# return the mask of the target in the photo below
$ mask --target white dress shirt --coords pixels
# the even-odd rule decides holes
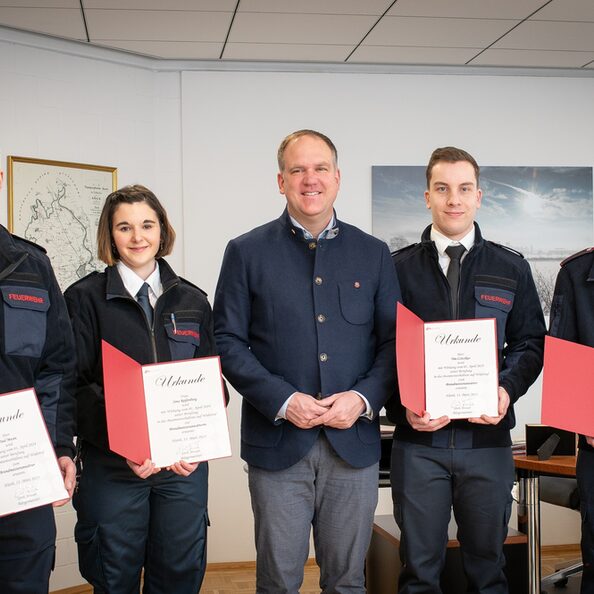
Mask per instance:
[[[430,238],[435,244],[438,253],[440,266],[445,276],[447,276],[447,271],[450,261],[450,256],[444,251],[451,245],[463,245],[466,249],[461,259],[462,262],[474,244],[475,238],[475,228],[473,224],[471,231],[469,233],[459,240],[452,240],[438,231],[432,226],[430,234]]]
[[[155,269],[145,281],[120,260],[116,266],[125,288],[135,300],[138,292],[145,282],[149,285],[149,302],[154,309],[157,300],[163,292],[163,287],[161,282],[158,262],[155,261]]]

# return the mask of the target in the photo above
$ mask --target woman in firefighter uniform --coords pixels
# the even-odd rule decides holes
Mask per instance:
[[[175,236],[164,209],[154,194],[141,185],[123,187],[108,196],[101,215],[98,230],[98,253],[107,266],[103,273],[94,272],[72,285],[65,294],[73,326],[78,355],[77,416],[82,468],[79,484],[73,500],[78,516],[75,532],[81,573],[94,587],[96,593],[123,594],[138,592],[143,568],[144,591],[153,594],[195,594],[200,589],[205,569],[207,517],[207,463],[189,463],[182,460],[167,468],[157,468],[149,458],[140,465],[111,452],[108,445],[103,384],[101,341],[106,341],[141,364],[215,355],[211,310],[205,294],[198,288],[177,275],[162,257],[171,253]]]

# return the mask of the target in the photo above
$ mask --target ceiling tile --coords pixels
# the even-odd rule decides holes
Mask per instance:
[[[484,66],[538,67],[557,68],[579,68],[589,61],[594,59],[594,53],[586,52],[556,51],[520,50],[494,49],[488,49],[470,63],[473,65]]]
[[[192,41],[215,42],[224,40],[231,20],[231,13],[217,12],[198,12],[176,11],[172,12],[150,11],[141,11],[142,18],[139,18],[139,11],[115,10],[98,10],[92,9],[85,11],[89,33],[91,40],[97,39],[108,40],[148,40],[171,41]]]
[[[238,12],[283,13],[296,13],[350,15],[382,15],[390,4],[392,0],[297,0],[241,0]]]
[[[499,0],[493,1],[483,0],[426,0],[398,0],[387,14],[395,16],[413,16],[436,17],[469,18],[504,19],[520,20],[528,16],[543,4],[545,0]]]
[[[87,40],[80,8],[73,9],[65,8],[20,8],[0,7],[0,25],[72,39]]]
[[[96,40],[96,44],[111,48],[123,50],[152,57],[166,59],[211,60],[218,59],[224,43],[218,43],[155,41],[134,41]]]
[[[594,23],[553,22],[547,21],[534,21],[530,20],[523,23],[500,40],[493,46],[494,48],[513,49],[565,50],[582,51],[594,51]]]
[[[80,10],[80,0],[0,0],[0,7],[27,8],[29,7],[34,8],[75,8]]]
[[[349,63],[378,63],[411,64],[456,65],[462,65],[476,54],[481,49],[471,48],[401,47],[391,46],[365,46],[361,45],[348,60]]]
[[[594,0],[520,0],[329,0],[218,0],[83,0],[90,36],[99,45],[163,59],[218,59],[235,10],[238,6],[224,56],[225,60],[325,62],[342,62],[357,44],[362,43],[348,60],[352,63],[373,63],[462,65],[491,44],[495,44],[472,61],[471,65],[594,69]],[[0,0],[0,25],[72,39],[86,39],[79,0]],[[389,6],[388,14],[377,22]],[[536,11],[528,21],[520,22]]]
[[[257,60],[274,61],[294,61],[307,62],[312,61],[335,62],[343,62],[353,49],[352,45],[316,45],[280,44],[234,43],[227,43],[224,54],[224,59],[233,60],[248,60],[253,61]]]
[[[365,40],[364,45],[440,47],[462,48],[467,47],[485,47],[510,29],[513,25],[513,21],[495,20],[478,20],[442,18],[388,17],[384,17]]]
[[[250,13],[238,13],[235,18],[229,38],[229,42],[309,44],[320,44],[356,45],[373,25],[377,19],[372,16],[294,14]]]
[[[546,6],[533,17],[534,20],[546,20],[594,22],[594,2],[591,0],[555,0]]]
[[[178,10],[195,11],[229,12],[233,12],[238,0],[133,0],[84,0],[84,5],[85,9],[116,9],[149,10],[176,11]]]

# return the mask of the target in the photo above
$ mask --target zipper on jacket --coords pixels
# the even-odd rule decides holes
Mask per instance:
[[[141,306],[138,302],[134,297],[130,296],[129,299],[134,302],[141,311],[147,327],[149,331],[150,338],[153,357],[153,362],[155,363],[159,362],[154,329],[155,323],[157,306],[159,301],[164,294],[171,289],[175,285],[171,285],[171,286],[163,290],[162,294],[157,299],[154,306],[153,310],[154,312],[152,325],[149,323],[145,313]]]
[[[154,362],[157,363],[158,361],[158,356],[155,335],[154,328],[155,330],[155,324],[157,308],[158,303],[165,293],[171,289],[175,285],[171,285],[171,286],[163,290],[162,294],[158,297],[155,303],[154,309],[153,321],[152,326],[148,324],[148,319],[147,321],[147,325],[149,328],[153,352]],[[146,317],[143,309],[143,315]]]
[[[140,310],[148,330],[151,344],[151,348],[153,357],[153,362],[156,363],[158,362],[158,357],[155,338],[154,333],[154,320],[155,316],[153,314],[153,325],[151,326],[148,321],[146,314],[141,306],[138,302],[134,297],[130,296],[129,299],[136,304],[136,305]],[[156,308],[156,302],[154,309]]]
[[[459,275],[458,280],[458,284],[456,294],[456,300],[457,304],[456,311],[456,316],[456,320],[462,319],[460,317],[461,302],[460,301],[460,287],[462,283],[462,267],[463,263],[464,262],[460,261]]]

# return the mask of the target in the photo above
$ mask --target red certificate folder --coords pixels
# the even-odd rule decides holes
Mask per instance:
[[[191,462],[206,461],[231,455],[228,424],[219,358],[215,356],[145,365],[141,365],[114,347],[102,340],[105,401],[109,442],[111,450],[140,464],[149,457],[159,467],[168,466],[181,459]]]
[[[396,354],[401,403],[416,414],[422,416],[428,410],[436,418],[446,411],[450,418],[458,419],[479,416],[478,409],[496,415],[497,393],[496,327],[494,319],[458,320],[426,323],[403,305],[397,303]],[[436,341],[425,344],[426,336],[435,336],[436,327],[451,328],[466,328],[476,326],[493,338],[494,342],[481,351],[483,357],[493,355],[493,369],[487,368],[487,372],[477,373],[464,362],[470,357],[459,353],[450,359],[447,355],[443,361],[443,367],[439,367],[439,360],[430,357],[440,357],[433,347]],[[444,330],[444,334],[438,344],[455,349],[452,345],[477,342],[481,340],[477,334],[475,339],[456,341],[456,335],[450,344],[448,330]],[[486,363],[479,358],[479,366],[491,365],[491,360],[487,358]],[[460,374],[467,376],[469,381],[460,379]],[[439,375],[431,375],[436,373],[436,364]]]
[[[102,348],[104,379],[104,389],[107,423],[110,449],[128,459],[140,464],[151,456],[141,365],[105,341],[102,341]]]
[[[594,348],[553,337],[546,336],[545,341],[541,420],[543,424],[589,436],[594,435],[594,402],[592,397],[594,382]]]
[[[399,302],[397,306],[396,347],[396,356],[401,404],[420,416],[424,415],[426,402],[425,395],[424,329],[424,321]]]

